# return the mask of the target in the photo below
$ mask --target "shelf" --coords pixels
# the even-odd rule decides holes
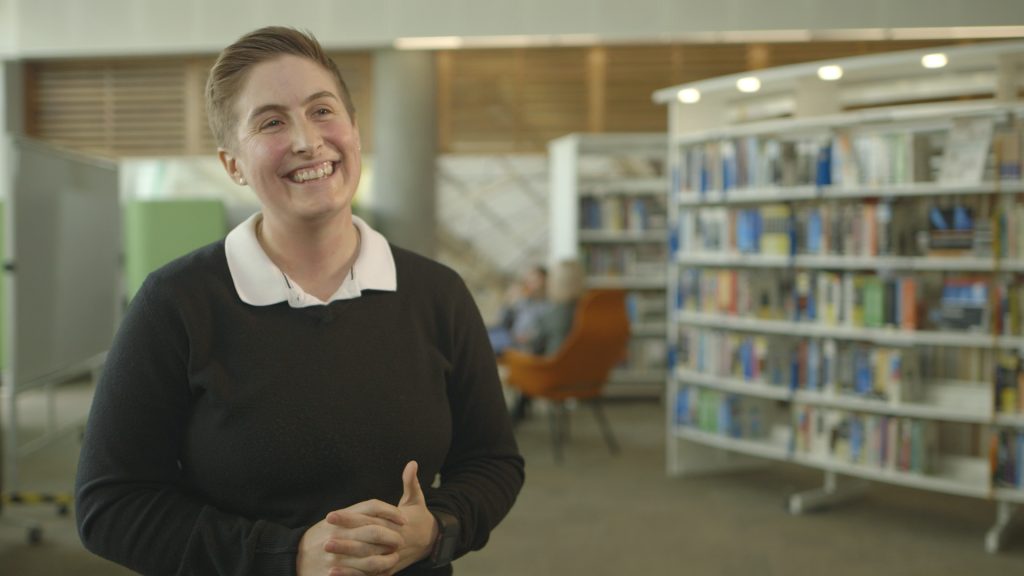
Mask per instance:
[[[609,382],[619,384],[655,384],[664,385],[666,378],[666,373],[665,369],[614,369]]]
[[[684,383],[696,384],[706,388],[742,395],[786,401],[791,401],[793,394],[789,389],[783,386],[772,385],[760,382],[751,382],[736,378],[717,376],[685,368],[677,367],[675,372],[677,379]]]
[[[741,395],[773,399],[808,405],[867,413],[969,423],[986,424],[992,422],[990,385],[983,382],[967,382],[954,384],[934,383],[923,383],[927,394],[922,403],[896,403],[873,399],[831,394],[823,391],[791,390],[785,386],[746,381],[738,378],[712,375],[685,368],[676,368],[676,376],[681,382],[696,384],[703,387]]]
[[[980,498],[988,498],[990,494],[988,463],[985,459],[954,456],[942,456],[936,464],[938,471],[932,474],[920,474],[840,461],[833,458],[801,454],[795,454],[792,459],[796,463],[859,478],[956,495]]]
[[[880,270],[898,272],[931,271],[985,272],[1024,272],[1024,260],[995,260],[990,257],[921,257],[875,256],[809,255],[790,256],[734,253],[702,252],[704,253],[679,253],[675,260],[678,265],[717,267],[774,268],[822,269],[829,270]]]
[[[947,389],[938,384],[926,382],[922,384],[926,390],[926,396],[921,403],[905,402],[892,402],[849,395],[836,395],[821,391],[797,390],[791,399],[796,403],[866,413],[966,423],[986,424],[992,422],[990,385],[984,382],[966,383],[958,395],[970,398],[961,404],[956,403],[957,392],[927,394],[930,391]]]
[[[810,186],[773,187],[727,190],[710,190],[703,192],[686,191],[677,193],[679,207],[706,207],[728,205],[763,204],[781,202],[792,202],[835,199],[889,198],[956,195],[1013,194],[1024,193],[1024,181],[1001,181],[976,184],[942,184],[930,182],[895,184],[874,187]]]
[[[986,116],[999,117],[1009,113],[1021,114],[1024,110],[1024,105],[999,103],[991,101],[977,101],[869,108],[855,111],[824,115],[766,120],[702,131],[674,135],[671,139],[672,145],[683,146],[706,142],[754,135],[771,134],[791,135],[795,133],[829,131],[836,128],[843,128],[871,124],[881,124],[897,122],[927,122],[929,127],[933,126],[935,121],[951,124],[953,118],[981,117]]]
[[[666,230],[603,230],[581,229],[579,232],[579,242],[584,243],[663,243],[667,241],[668,235]]]
[[[1017,174],[1020,157],[994,152],[1018,147],[1024,102],[1006,97],[1019,80],[1017,67],[1002,64],[1024,55],[1024,41],[975,47],[979,63],[966,66],[961,48],[949,47],[950,65],[939,74],[918,72],[922,51],[843,59],[844,80],[826,87],[812,78],[821,62],[759,70],[757,76],[771,92],[747,96],[734,92],[739,73],[658,90],[653,100],[669,105],[668,165],[674,178],[668,191],[668,229],[681,248],[668,256],[669,349],[680,353],[695,327],[716,330],[704,344],[724,344],[730,330],[761,340],[824,339],[827,350],[844,341],[863,347],[937,347],[920,353],[932,361],[925,373],[958,374],[966,363],[973,380],[913,379],[892,394],[912,401],[854,395],[847,383],[855,370],[894,370],[893,356],[876,355],[828,369],[828,384],[814,391],[748,380],[713,362],[692,362],[716,374],[675,366],[667,389],[672,395],[688,384],[703,415],[727,409],[746,428],[771,428],[771,439],[734,438],[672,424],[678,399],[670,398],[668,441],[669,471],[729,471],[746,458],[730,459],[727,452],[788,462],[827,472],[824,488],[813,492],[819,505],[832,501],[835,476],[847,476],[941,493],[1000,501],[997,523],[986,536],[986,549],[995,552],[1002,542],[1011,503],[1024,504],[1024,489],[993,487],[988,454],[989,435],[1024,430],[1024,414],[996,414],[993,357],[1024,348],[1024,337],[960,330],[902,330],[897,326],[867,327],[800,318],[775,311],[790,294],[794,271],[816,270],[841,272],[843,293],[855,273],[885,281],[904,274],[986,276],[1024,273],[1024,256],[1013,259],[969,253],[912,256],[913,247],[894,255],[869,255],[859,250],[875,231],[863,223],[891,222],[890,245],[917,245],[927,204],[967,204],[982,218],[999,206],[1007,210],[1007,223],[1017,224],[1024,179],[981,181]],[[704,252],[692,233],[705,231],[715,242],[742,218],[727,206],[759,211],[763,226],[778,234],[819,204],[840,208],[807,225],[813,239],[818,226],[843,233],[847,254],[752,254]],[[913,436],[913,450],[937,448],[928,474],[902,471],[831,454],[828,436],[847,425],[854,443],[854,422],[880,424],[882,419],[871,415],[898,418],[901,443]],[[759,303],[740,316],[686,294],[687,308],[676,308],[687,286],[698,280],[688,273],[703,267],[714,277],[720,270],[744,270],[743,279],[763,278],[748,296]],[[811,411],[824,417],[814,423],[821,433],[808,444],[816,451],[795,453],[794,422]],[[893,211],[870,213],[857,205],[893,202]],[[702,97],[694,104],[681,102],[682,88],[698,89]],[[919,293],[931,310],[939,296],[930,284]],[[735,184],[778,183],[785,181],[803,185],[735,188]],[[869,293],[871,302],[889,295],[887,286]],[[834,185],[813,185],[819,173],[826,182],[835,173]],[[830,276],[827,288],[834,297],[835,280]],[[889,73],[898,65],[905,68],[898,77]],[[787,211],[761,208],[789,204]],[[901,181],[880,186],[867,182]],[[876,427],[871,442],[882,437]],[[914,419],[906,429],[903,418]]]
[[[689,324],[693,326],[802,337],[829,338],[870,342],[880,345],[897,346],[929,345],[936,346],[982,348],[1018,349],[1024,346],[1024,338],[965,333],[926,331],[907,331],[888,328],[861,328],[813,323],[806,323],[777,320],[767,320],[683,311],[675,311],[675,321],[679,324]]]
[[[843,462],[832,458],[800,454],[790,454],[787,447],[772,443],[767,440],[736,439],[687,427],[677,427],[674,432],[676,437],[709,446],[758,457],[790,462],[847,475],[892,484],[958,495],[982,498],[988,498],[991,492],[988,482],[987,462],[980,458],[945,456],[937,463],[938,473],[926,475]],[[1006,497],[1021,497],[1018,491],[1006,490]]]
[[[693,441],[701,444],[758,457],[775,460],[786,461],[790,460],[788,453],[788,448],[784,445],[774,444],[767,439],[763,440],[756,440],[732,438],[686,426],[675,426],[674,433],[677,438]]]
[[[585,279],[585,285],[587,288],[598,289],[602,288],[609,289],[643,290],[648,289],[665,289],[667,283],[665,278],[610,276],[598,277],[600,276],[592,276]]]
[[[580,197],[613,195],[630,196],[637,196],[664,195],[668,187],[668,182],[665,178],[651,177],[639,177],[635,178],[625,177],[605,177],[601,178],[584,178],[578,182]]]
[[[663,322],[649,323],[642,323],[630,324],[631,335],[635,337],[665,337],[667,332],[667,324]]]
[[[994,418],[994,423],[999,426],[1008,427],[1024,428],[1024,414],[1019,413],[1013,414],[1001,413],[997,413]]]
[[[1002,488],[995,488],[993,491],[993,498],[998,501],[1010,502],[1020,504],[1024,504],[1024,489]]]

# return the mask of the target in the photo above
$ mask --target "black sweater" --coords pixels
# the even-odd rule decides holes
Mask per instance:
[[[234,288],[221,241],[194,252],[151,274],[127,311],[98,384],[85,435],[75,488],[79,534],[89,550],[147,575],[294,575],[298,542],[306,529],[333,511],[373,497],[396,505],[402,493],[401,473],[407,461],[416,459],[428,506],[459,517],[462,530],[457,556],[482,547],[514,502],[524,478],[524,465],[511,431],[488,338],[476,306],[461,279],[448,268],[392,245],[399,285],[397,292],[365,291],[361,297],[309,308],[292,309],[285,303],[257,308],[241,302]],[[417,570],[415,565],[403,573],[451,574],[451,569]]]

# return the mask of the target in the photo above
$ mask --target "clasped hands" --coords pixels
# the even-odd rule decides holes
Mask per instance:
[[[375,500],[364,501],[343,509],[330,512],[325,518],[308,529],[300,541],[296,564],[298,576],[361,576],[392,575],[427,556],[435,539],[437,528],[435,519],[428,509],[417,476],[418,464],[411,460],[402,472],[403,494],[398,506]]]

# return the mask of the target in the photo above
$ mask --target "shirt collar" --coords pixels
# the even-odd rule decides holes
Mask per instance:
[[[233,229],[225,238],[225,249],[228,266],[236,291],[243,302],[256,306],[267,306],[287,301],[292,308],[298,308],[321,305],[334,301],[360,297],[363,290],[396,291],[397,285],[394,258],[387,240],[358,217],[353,215],[352,219],[361,236],[359,251],[352,269],[336,292],[325,302],[307,293],[293,280],[285,275],[268,257],[256,237],[256,225],[263,216],[257,212]]]

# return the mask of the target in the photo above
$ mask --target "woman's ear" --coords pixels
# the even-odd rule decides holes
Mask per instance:
[[[225,170],[231,179],[240,185],[244,186],[246,182],[236,158],[228,151],[222,148],[218,148],[218,156]]]

